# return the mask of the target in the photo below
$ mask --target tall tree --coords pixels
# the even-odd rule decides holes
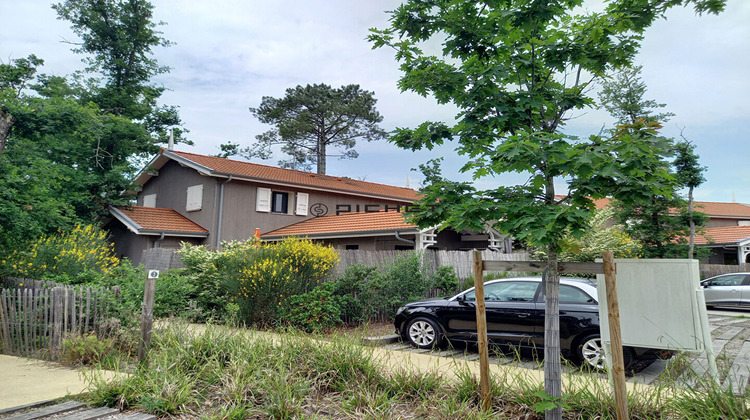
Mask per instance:
[[[610,68],[629,67],[638,48],[642,32],[669,7],[684,2],[671,0],[612,0],[604,12],[573,16],[574,9],[583,3],[578,0],[506,0],[502,1],[408,0],[391,13],[391,27],[373,31],[370,38],[375,47],[389,46],[394,49],[404,74],[398,82],[401,89],[434,96],[441,103],[452,102],[461,110],[453,127],[441,122],[425,122],[415,129],[398,129],[391,140],[409,150],[430,149],[447,141],[457,140],[457,153],[468,158],[462,170],[473,174],[474,179],[510,172],[520,172],[529,175],[527,183],[479,191],[471,182],[453,182],[441,176],[439,159],[421,167],[426,178],[420,203],[429,205],[413,216],[419,226],[443,224],[459,229],[483,230],[488,223],[504,233],[547,247],[548,264],[545,311],[545,391],[557,402],[561,394],[559,323],[559,276],[557,269],[560,241],[567,231],[579,236],[585,231],[593,209],[592,200],[610,194],[629,202],[670,190],[664,181],[671,178],[662,152],[667,145],[654,126],[638,123],[609,132],[609,137],[593,136],[586,140],[575,139],[560,132],[569,111],[594,105],[587,88]],[[441,55],[428,55],[420,48],[430,41],[443,42]],[[563,199],[556,199],[556,179],[568,181],[568,190]],[[695,2],[700,9],[718,11],[722,5],[713,0]],[[561,407],[547,411],[548,418],[561,418]]]
[[[693,194],[695,189],[705,181],[703,174],[707,168],[700,166],[698,159],[699,158],[695,151],[695,146],[686,140],[676,145],[676,157],[673,163],[676,171],[677,180],[683,187],[688,188],[688,204],[687,215],[689,226],[689,235],[688,258],[694,258],[694,254],[696,227],[700,223],[696,223]]]
[[[296,169],[308,170],[315,164],[318,174],[325,174],[328,149],[334,147],[341,150],[340,158],[345,159],[357,158],[358,154],[354,149],[357,139],[363,139],[369,141],[384,139],[386,134],[378,125],[383,119],[375,108],[376,100],[373,92],[362,90],[359,85],[347,85],[337,89],[324,84],[316,84],[287,89],[284,98],[263,97],[259,108],[250,108],[251,113],[262,122],[276,127],[257,136],[257,142],[254,146],[243,149],[242,154],[247,157],[257,156],[266,159],[271,158],[273,146],[280,145],[283,152],[291,157],[287,160],[279,162],[279,166]]]
[[[61,19],[69,20],[81,40],[79,52],[90,55],[85,60],[89,72],[99,72],[104,81],[78,74],[71,77],[51,76],[36,73],[43,61],[34,56],[0,65],[0,93],[2,100],[0,111],[0,189],[3,201],[0,207],[1,236],[0,254],[41,234],[50,233],[82,219],[88,222],[105,214],[108,205],[125,203],[128,199],[121,192],[130,190],[130,178],[134,171],[132,160],[158,151],[158,143],[166,139],[166,128],[180,123],[175,107],[158,107],[156,102],[164,88],[152,85],[151,78],[164,71],[151,56],[153,47],[168,44],[155,30],[151,4],[144,0],[69,0],[53,6]]]
[[[698,170],[697,161],[690,162],[687,150],[683,146],[671,144],[669,154],[679,154],[673,164],[676,175],[670,193],[650,196],[646,201],[627,203],[615,202],[616,218],[627,227],[628,232],[641,241],[644,246],[643,252],[645,257],[652,258],[676,257],[681,254],[683,246],[679,244],[688,234],[692,245],[697,221],[699,226],[703,225],[705,218],[700,215],[694,217],[692,206],[692,189],[688,200],[684,200],[675,191],[687,186],[688,177],[692,183],[703,181],[692,178],[688,165],[695,164],[694,170]],[[667,106],[645,98],[647,87],[641,78],[642,66],[620,70],[615,76],[602,82],[602,88],[599,94],[600,103],[617,121],[621,128],[636,124],[659,126],[675,115],[670,112],[656,113],[657,109]],[[694,255],[690,246],[690,255]]]
[[[32,54],[25,58],[11,60],[8,64],[0,63],[0,156],[2,156],[6,146],[11,130],[17,119],[11,112],[11,108],[23,95],[28,83],[34,79],[38,67],[43,65],[43,60]]]
[[[654,114],[656,110],[667,105],[643,98],[648,88],[640,77],[642,65],[621,70],[612,78],[604,81],[599,96],[601,106],[607,110],[616,119],[618,124],[634,124],[639,118],[648,122],[657,121],[663,124],[669,120],[674,114],[670,112]]]
[[[58,15],[58,19],[69,21],[73,30],[81,39],[73,51],[88,55],[82,60],[88,65],[86,72],[103,75],[103,84],[94,87],[89,93],[89,98],[101,108],[103,112],[127,118],[142,124],[152,138],[144,140],[142,147],[155,151],[149,144],[155,142],[166,143],[168,139],[168,128],[182,125],[176,106],[157,106],[158,100],[166,88],[153,84],[152,80],[155,76],[169,71],[168,67],[162,66],[152,57],[154,48],[171,46],[171,42],[162,37],[157,27],[165,23],[153,21],[153,6],[148,0],[67,0],[52,6]],[[175,141],[187,142],[182,135],[184,131],[178,128],[175,132]]]

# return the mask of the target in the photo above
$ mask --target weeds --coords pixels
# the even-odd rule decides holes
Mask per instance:
[[[420,371],[387,365],[374,357],[374,351],[343,338],[323,342],[291,331],[275,334],[208,326],[203,334],[191,333],[183,328],[172,328],[156,333],[148,367],[139,367],[108,382],[92,377],[89,397],[91,403],[122,408],[135,407],[153,414],[217,420],[231,420],[249,418],[295,419],[300,418],[345,418],[366,419],[417,418],[443,419],[540,418],[545,403],[549,403],[535,374],[529,370],[497,370],[491,379],[492,409],[486,412],[480,409],[478,379],[467,363],[458,361],[450,374],[433,371]],[[736,396],[704,381],[685,391],[672,383],[655,387],[642,386],[629,394],[630,416],[634,419],[750,418],[746,396]],[[554,402],[566,405],[565,417],[571,419],[614,418],[614,405],[607,382],[599,377],[580,372],[568,376],[562,399]]]

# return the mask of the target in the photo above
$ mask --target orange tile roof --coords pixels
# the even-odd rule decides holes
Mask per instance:
[[[734,244],[745,240],[750,239],[750,226],[730,226],[726,227],[705,228],[702,234],[696,235],[695,242],[697,245],[718,244]]]
[[[179,232],[203,234],[208,234],[207,230],[172,209],[143,207],[139,206],[124,207],[116,209],[123,214],[134,223],[140,226],[143,230],[152,231]]]
[[[600,199],[594,200],[593,201],[596,209],[600,209],[605,208],[610,206],[612,199],[608,197]],[[565,195],[555,195],[555,196],[558,200],[562,200],[567,196]]]
[[[712,202],[696,201],[694,202],[696,210],[707,214],[716,217],[720,216],[727,217],[750,218],[750,205],[738,203]]]
[[[216,172],[241,176],[262,180],[266,180],[297,184],[330,189],[392,197],[412,202],[418,198],[418,192],[408,188],[382,184],[326,175],[322,175],[306,172],[259,164],[172,150],[168,152],[179,156]]]
[[[694,203],[695,209],[712,217],[745,218],[750,218],[750,205],[741,203],[716,202],[696,201]],[[612,198],[607,197],[602,199],[594,200],[595,208],[600,209],[605,208],[610,206],[612,202]],[[565,197],[564,195],[555,195],[559,200]]]
[[[355,232],[392,231],[406,229],[415,229],[416,225],[405,221],[402,213],[395,211],[347,213],[339,215],[328,215],[310,219],[262,234],[261,238],[280,236],[298,236]]]

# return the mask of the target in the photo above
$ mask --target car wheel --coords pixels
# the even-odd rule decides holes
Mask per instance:
[[[590,369],[601,370],[606,370],[607,367],[605,351],[601,338],[599,334],[593,334],[583,338],[577,348],[576,354],[582,367]],[[624,367],[627,371],[633,360],[631,349],[627,348],[623,348]]]
[[[439,325],[431,319],[422,317],[418,317],[409,321],[406,327],[406,336],[411,345],[421,349],[430,349],[438,346],[442,340],[442,334]]]

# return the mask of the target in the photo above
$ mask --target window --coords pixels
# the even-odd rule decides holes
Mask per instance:
[[[572,304],[596,304],[596,301],[585,292],[575,287],[571,286],[564,285],[560,285],[559,294],[559,303]]]
[[[745,275],[727,275],[721,276],[713,279],[710,283],[711,286],[737,286],[742,285],[745,279]]]
[[[195,211],[199,211],[202,209],[203,191],[203,185],[195,185],[187,188],[187,192],[186,209],[187,212]]]
[[[486,301],[499,302],[532,302],[539,284],[538,282],[520,281],[509,281],[505,282],[501,282],[485,285],[484,293]],[[472,301],[475,300],[475,292],[472,290],[465,295],[466,300]]]
[[[272,193],[271,212],[274,213],[284,213],[284,214],[288,213],[288,206],[289,194],[284,192],[278,192],[274,191]]]
[[[359,249],[359,245],[355,244],[353,245],[345,245],[345,249],[348,250],[357,250]]]
[[[157,194],[151,194],[143,196],[143,202],[142,206],[144,207],[148,207],[155,208],[156,204]]]

